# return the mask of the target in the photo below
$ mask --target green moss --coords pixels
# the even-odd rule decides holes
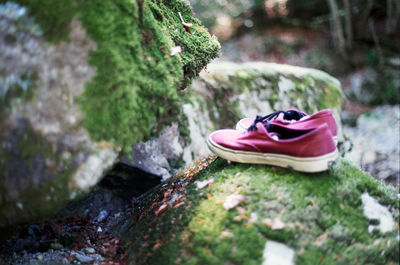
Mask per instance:
[[[84,1],[70,0],[64,1],[36,0],[32,1],[18,0],[16,2],[27,7],[30,13],[41,27],[45,36],[51,41],[55,42],[68,39],[68,29],[71,19],[75,17],[81,21],[89,37],[97,43],[97,50],[91,53],[90,64],[96,67],[97,73],[93,80],[87,84],[85,91],[79,100],[84,116],[83,122],[94,140],[107,140],[126,147],[149,136],[153,132],[157,131],[180,113],[182,94],[178,91],[187,85],[209,61],[217,55],[219,44],[201,25],[200,21],[195,19],[188,4],[180,0],[169,1],[151,0],[136,1],[124,0],[98,0]],[[181,12],[186,22],[194,24],[190,30],[184,29],[177,12]],[[179,45],[183,51],[171,57],[171,49]]]
[[[305,105],[303,106],[303,110],[308,113],[312,113],[318,110],[330,108],[332,109],[336,108],[340,108],[343,97],[344,97],[341,89],[339,85],[331,81],[327,80],[323,80],[315,79],[313,76],[309,75],[304,78],[300,78],[290,75],[287,77],[295,83],[295,90],[292,91],[291,98],[294,102],[299,95],[299,94],[303,94],[306,99],[308,100],[304,100]],[[309,105],[310,102],[313,105]]]
[[[229,94],[223,89],[217,89],[213,91],[213,98],[216,100],[207,100],[206,103],[209,115],[212,122],[215,128],[230,128],[241,118],[241,114],[239,110],[239,101],[231,101],[229,98]]]
[[[315,85],[316,88],[321,88],[322,92],[319,96],[319,99],[317,99],[317,106],[319,109],[328,108],[332,108],[336,107],[341,106],[341,103],[344,97],[343,93],[341,89],[338,85],[331,82],[323,84],[321,82],[317,82]]]
[[[388,207],[396,220],[400,217],[396,191],[356,168],[343,159],[329,171],[315,174],[306,174],[290,170],[258,165],[236,164],[227,164],[225,160],[219,159],[193,178],[187,178],[183,175],[179,175],[163,186],[162,190],[156,189],[144,197],[150,204],[139,204],[140,209],[147,209],[140,214],[134,213],[134,223],[129,222],[124,231],[126,241],[131,243],[132,264],[260,264],[262,260],[262,251],[267,240],[281,241],[296,251],[296,264],[355,264],[388,264],[398,262],[399,250],[395,248],[397,231],[386,233],[367,233],[369,221],[364,217],[360,196],[366,191]],[[185,198],[185,204],[177,208],[170,208],[165,212],[157,215],[153,214],[161,204],[151,209],[151,204],[166,198],[165,192],[178,190]],[[227,196],[236,192],[244,195],[247,199],[238,207],[228,211],[223,208],[221,204]],[[264,224],[263,220],[278,218],[286,225],[280,230],[274,230]],[[214,182],[211,186],[198,190],[194,184],[194,180],[202,181],[214,177]],[[151,242],[161,242],[156,249]],[[250,216],[259,216],[255,220],[249,221]],[[163,194],[157,200],[156,194]]]

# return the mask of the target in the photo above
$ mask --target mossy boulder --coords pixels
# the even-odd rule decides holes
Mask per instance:
[[[222,159],[209,158],[199,160],[163,184],[148,192],[136,205],[135,210],[127,213],[127,217],[117,229],[129,247],[129,264],[318,264],[397,264],[399,257],[399,203],[396,190],[355,167],[343,158],[328,171],[315,174],[300,173],[291,170],[259,165],[229,163]]]
[[[180,92],[218,52],[219,44],[193,15],[190,6],[183,0],[166,1],[148,0],[141,1],[119,0],[62,1],[40,0],[18,0],[11,2],[0,0],[0,209],[0,227],[33,220],[53,213],[67,202],[88,191],[117,159],[120,150],[149,137],[169,123],[174,114],[181,112]],[[186,23],[192,23],[192,27],[185,28],[179,16],[179,11]]]

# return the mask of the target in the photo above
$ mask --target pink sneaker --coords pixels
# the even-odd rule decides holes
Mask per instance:
[[[242,131],[230,129],[220,130],[213,132],[209,137],[207,142],[210,150],[219,156],[225,159],[237,162],[257,164],[266,164],[276,166],[291,168],[298,171],[307,172],[319,172],[327,170],[337,159],[338,153],[329,128],[325,123],[318,127],[309,129],[292,129],[274,124],[269,126],[269,132],[261,121],[255,124],[251,125],[248,131]]]
[[[262,117],[262,121],[266,123],[283,126],[292,129],[308,129],[317,127],[323,124],[327,124],[331,132],[336,145],[338,141],[337,136],[337,126],[334,118],[332,114],[332,110],[328,109],[323,110],[310,115],[300,111],[292,109],[294,110],[281,111],[277,111],[266,116]],[[239,121],[236,126],[236,130],[245,131],[252,125],[255,120],[254,118],[244,118]]]

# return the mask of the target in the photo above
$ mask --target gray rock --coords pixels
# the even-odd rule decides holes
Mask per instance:
[[[166,126],[158,136],[148,141],[139,143],[132,148],[132,158],[125,157],[121,160],[126,164],[139,168],[144,171],[161,177],[165,180],[170,177],[173,172],[168,160],[178,160],[183,150],[180,141],[180,134],[177,122],[173,123],[169,126]]]
[[[387,105],[378,107],[367,113],[363,114],[358,118],[356,127],[344,127],[344,134],[350,139],[353,144],[353,149],[344,156],[363,169],[369,172],[376,177],[396,185],[400,172],[400,152],[398,143],[400,142],[400,112],[399,105],[391,106]]]
[[[13,36],[12,42],[0,41],[0,99],[2,106],[0,112],[0,188],[2,192],[0,199],[0,227],[28,221],[44,215],[52,214],[68,201],[85,193],[102,177],[104,171],[110,167],[117,158],[118,150],[108,146],[100,146],[92,140],[87,131],[80,122],[82,115],[76,99],[84,91],[86,83],[92,79],[96,72],[95,68],[88,64],[88,54],[96,49],[96,44],[88,38],[79,21],[73,20],[70,26],[71,30],[69,42],[50,45],[44,41],[40,29],[27,14],[26,9],[14,4],[0,5],[0,39],[4,40],[8,36]]]
[[[366,104],[384,104],[388,102],[391,103],[399,103],[400,95],[398,92],[400,87],[400,69],[397,64],[400,58],[398,57],[391,58],[384,58],[385,62],[385,66],[384,70],[379,67],[371,68],[373,67],[367,67],[356,72],[355,72],[347,77],[349,86],[345,91],[346,96],[354,101]]]
[[[350,88],[346,91],[346,95],[351,98],[355,99],[360,102],[368,104],[369,103],[373,102],[376,98],[377,91],[365,89],[363,85],[366,82],[372,82],[377,79],[377,73],[374,69],[370,68],[366,68],[361,72],[356,72],[353,74],[349,76],[349,80]]]
[[[92,257],[77,253],[76,254],[75,258],[81,262],[86,263],[86,262],[90,262],[94,260],[94,258]]]
[[[83,249],[83,250],[85,254],[94,254],[95,253],[95,249],[90,247],[86,248]]]
[[[363,193],[361,197],[363,206],[363,212],[366,217],[370,220],[379,220],[379,224],[374,225],[374,224],[369,225],[368,230],[371,233],[374,229],[378,229],[380,232],[384,233],[392,231],[395,227],[393,226],[395,225],[393,217],[387,207],[383,206],[377,202],[377,200],[372,197],[367,193]]]
[[[290,248],[284,244],[277,242],[268,240],[265,245],[265,247],[263,253],[263,261],[262,265],[293,265],[294,263],[294,254],[295,254],[294,250]]]
[[[95,219],[96,222],[101,222],[108,216],[108,212],[106,210],[102,210],[99,214]]]

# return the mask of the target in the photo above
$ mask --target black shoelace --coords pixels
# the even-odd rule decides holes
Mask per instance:
[[[257,130],[257,126],[256,126],[258,122],[262,122],[265,126],[265,128],[266,128],[268,132],[270,128],[270,121],[276,117],[280,114],[283,113],[284,115],[283,119],[290,120],[299,120],[306,115],[300,112],[292,110],[288,111],[279,110],[265,116],[257,115],[251,126],[247,129],[249,133],[250,132],[256,130]]]

